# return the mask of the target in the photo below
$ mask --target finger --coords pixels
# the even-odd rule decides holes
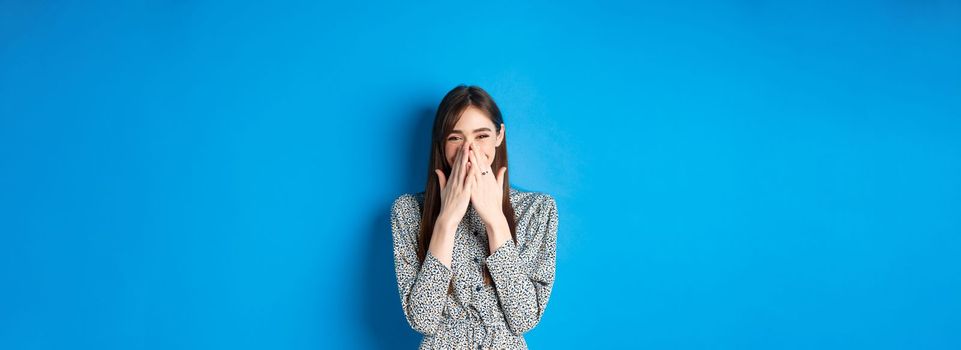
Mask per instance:
[[[506,172],[507,169],[506,165],[505,167],[501,167],[497,175],[497,181],[499,185],[499,188],[503,188],[504,182],[504,176]]]
[[[438,169],[435,169],[435,173],[437,174],[440,188],[442,192],[446,186],[446,178],[442,170]]]
[[[477,166],[473,167],[476,169],[482,168],[481,164],[477,162],[476,152],[474,147],[472,143],[468,150],[468,155],[470,162],[471,162]]]
[[[474,196],[474,191],[473,191],[477,186],[477,178],[474,176],[468,176],[467,180],[467,184],[466,186],[471,194],[472,199]]]
[[[490,170],[489,166],[486,161],[484,161],[481,157],[481,152],[475,148],[472,148],[473,157],[474,161],[478,163],[479,165],[477,170],[478,170],[477,174],[481,177],[480,173],[485,171],[489,171]]]
[[[480,166],[476,159],[474,151],[472,150],[469,154],[468,156],[470,160],[470,161],[473,165],[471,171],[469,175],[475,178],[475,179],[480,176],[479,175],[478,169]]]
[[[470,158],[470,154],[466,154],[464,158],[468,159],[467,163],[465,166],[464,178],[463,179],[465,186],[469,183],[474,176],[476,165]]]
[[[487,158],[488,157],[475,146],[473,149],[474,153],[474,159],[477,159],[477,162],[481,164],[479,168],[477,169],[481,172],[484,172],[484,170],[490,170],[490,166],[491,165],[486,162]]]
[[[461,160],[461,152],[458,151],[451,165],[452,167],[451,176],[450,174],[450,179],[459,179],[462,171]]]
[[[468,174],[469,169],[468,168],[468,160],[467,150],[468,144],[466,144],[460,149],[461,163],[462,168],[462,173],[459,173],[458,179],[463,182]]]

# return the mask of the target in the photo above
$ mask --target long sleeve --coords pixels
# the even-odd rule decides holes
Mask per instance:
[[[551,293],[555,275],[557,227],[557,212],[555,200],[549,195],[543,194],[539,201],[539,208],[529,234],[519,247],[510,239],[488,257],[487,263],[495,284],[495,288],[509,328],[516,335],[521,335],[534,327],[540,320],[544,312]]]
[[[447,297],[447,290],[452,277],[452,271],[428,251],[422,265],[417,257],[417,237],[420,224],[419,205],[413,195],[405,194],[395,199],[391,211],[391,220],[395,269],[401,302],[406,319],[413,329],[425,335],[433,335],[441,320]]]

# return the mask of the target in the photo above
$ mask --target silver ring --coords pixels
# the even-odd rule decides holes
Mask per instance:
[[[481,175],[485,175],[489,172],[485,170],[486,171],[481,172]]]

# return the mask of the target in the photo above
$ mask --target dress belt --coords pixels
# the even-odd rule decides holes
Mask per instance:
[[[466,317],[458,320],[449,320],[449,328],[458,327],[462,327],[466,328],[467,338],[467,342],[470,349],[487,348],[487,344],[490,342],[491,334],[491,330],[483,324],[483,322],[475,310],[468,309]]]

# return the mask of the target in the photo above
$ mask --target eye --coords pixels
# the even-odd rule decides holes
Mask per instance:
[[[485,134],[483,134],[479,136],[477,137],[481,139],[489,137],[489,135]]]
[[[455,136],[451,136],[446,140],[451,141],[456,141],[460,139],[459,137]]]

